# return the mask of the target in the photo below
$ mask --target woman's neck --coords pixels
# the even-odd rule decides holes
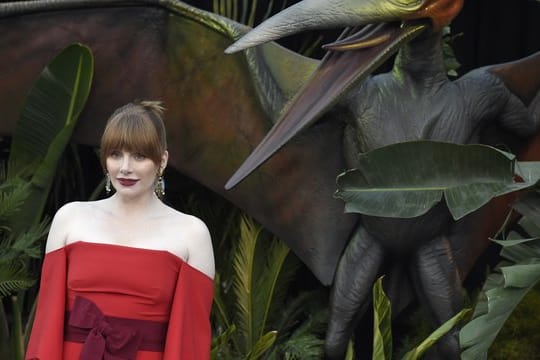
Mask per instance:
[[[154,215],[162,203],[161,202],[155,193],[151,192],[143,196],[131,197],[123,196],[117,193],[110,197],[111,211],[116,215],[123,217],[128,216],[132,219],[144,219]]]

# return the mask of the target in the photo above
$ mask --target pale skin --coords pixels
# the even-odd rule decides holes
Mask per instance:
[[[163,152],[160,165],[143,155],[119,149],[106,158],[106,165],[112,184],[116,191],[111,197],[97,201],[68,203],[58,210],[53,220],[47,241],[46,252],[54,251],[77,241],[133,247],[153,250],[166,251],[180,258],[188,264],[213,279],[215,272],[213,250],[209,232],[205,224],[198,218],[178,211],[164,204],[154,193],[154,184],[157,174],[166,168],[168,157],[168,151]]]

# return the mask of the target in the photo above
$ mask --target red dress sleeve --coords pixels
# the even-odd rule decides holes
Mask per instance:
[[[183,263],[180,268],[170,315],[164,354],[163,360],[206,360],[210,358],[211,335],[210,314],[213,297],[213,280],[203,273],[192,267],[186,263]]]
[[[35,319],[33,325],[25,359],[30,360],[55,360],[62,359],[64,326],[66,290],[66,277],[67,269],[65,248],[62,248],[46,254],[44,260],[42,268],[41,280]]]

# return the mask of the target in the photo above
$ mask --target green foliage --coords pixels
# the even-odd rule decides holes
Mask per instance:
[[[392,358],[392,323],[391,306],[390,301],[384,292],[382,285],[382,277],[375,282],[373,289],[374,324],[374,331],[373,358],[383,360]]]
[[[74,44],[65,49],[44,69],[29,93],[14,133],[9,154],[7,172],[2,168],[0,182],[0,298],[6,298],[0,305],[0,353],[7,358],[19,360],[23,358],[26,334],[23,328],[23,319],[32,319],[32,315],[25,312],[25,291],[37,281],[31,271],[32,260],[41,257],[40,240],[43,240],[48,230],[48,220],[43,218],[43,211],[56,171],[58,163],[70,138],[77,119],[88,97],[93,71],[93,59],[90,50],[82,45]],[[6,316],[4,305],[9,300],[11,307],[10,317]],[[32,298],[27,300],[32,304],[36,299]]]
[[[461,65],[457,59],[454,51],[451,45],[455,39],[463,35],[463,33],[455,34],[451,34],[450,26],[443,28],[442,48],[445,67],[447,71],[447,75],[453,77],[457,77],[458,75],[457,71]]]
[[[374,346],[373,356],[373,360],[392,359],[392,335],[391,312],[391,304],[383,290],[381,277],[375,283],[373,287],[374,319],[374,338],[373,342]],[[462,319],[466,317],[471,310],[465,309],[458,313],[435,330],[426,338],[421,343],[405,354],[402,360],[415,360],[421,358],[422,355],[441,338],[459,323]]]
[[[313,293],[302,292],[293,297],[288,291],[299,267],[299,261],[289,254],[290,250],[280,241],[266,232],[257,223],[245,216],[241,216],[239,225],[240,235],[230,250],[232,262],[223,264],[218,270],[215,282],[214,313],[214,325],[217,333],[212,351],[212,358],[217,359],[319,359],[322,355],[322,341],[319,336],[324,331],[326,316],[319,297]]]
[[[488,358],[492,360],[535,359],[540,353],[540,289],[537,288],[530,291],[515,309],[502,328],[488,352]]]
[[[311,359],[315,360],[323,358],[323,347],[324,343],[323,338],[326,328],[328,313],[321,299],[326,299],[327,294],[320,290],[300,292],[296,297],[291,297],[285,304],[284,308],[279,309],[279,318],[276,319],[276,328],[280,330],[276,345],[265,358],[269,360],[294,359],[308,360]]]
[[[493,273],[488,276],[478,299],[472,320],[460,331],[460,343],[464,349],[462,359],[482,359],[487,358],[488,350],[508,318],[524,297],[540,280],[540,212],[540,193],[534,191],[521,198],[513,207],[525,216],[519,222],[521,229],[527,233],[527,238],[523,239],[523,235],[516,232],[510,232],[508,239],[495,241],[502,246],[501,257],[505,260],[499,264]]]
[[[22,111],[20,119],[17,123],[11,145],[7,172],[8,178],[21,176],[30,182],[28,198],[23,204],[23,212],[26,216],[12,218],[10,222],[14,231],[26,228],[40,220],[56,171],[59,162],[70,139],[78,118],[89,94],[93,73],[93,58],[89,48],[78,44],[73,44],[64,49],[42,72],[29,93]]]
[[[410,351],[404,356],[403,360],[414,360],[418,359],[432,346],[442,337],[458,324],[462,320],[468,316],[470,309],[463,309],[453,317],[448,320],[432,333],[423,341],[416,347]]]
[[[485,145],[462,145],[431,141],[412,141],[385,146],[358,156],[358,168],[350,170],[338,176],[336,197],[343,199],[346,203],[346,211],[378,216],[409,218],[419,216],[425,213],[444,198],[453,218],[457,220],[486,204],[494,197],[533,186],[540,177],[538,163],[517,162],[513,155]],[[524,180],[519,182],[515,181],[516,174]]]

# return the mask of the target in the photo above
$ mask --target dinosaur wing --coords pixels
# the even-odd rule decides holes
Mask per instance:
[[[333,198],[336,177],[345,167],[341,153],[342,129],[337,122],[322,122],[304,132],[246,180],[230,191],[224,191],[224,184],[233,172],[264,137],[283,106],[306,80],[317,65],[316,61],[302,57],[271,43],[243,54],[227,55],[222,52],[248,28],[239,24],[175,1],[163,5],[148,1],[129,2],[123,1],[100,2],[98,7],[89,2],[67,1],[52,6],[49,1],[6,3],[0,4],[0,113],[0,134],[10,134],[31,84],[48,61],[69,43],[78,42],[88,45],[95,55],[95,71],[93,89],[75,134],[75,140],[83,144],[97,145],[106,119],[115,108],[136,98],[162,99],[168,109],[166,116],[171,166],[226,198],[249,214],[287,243],[323,284],[331,283],[338,259],[357,219],[354,215],[344,214],[342,202]]]

